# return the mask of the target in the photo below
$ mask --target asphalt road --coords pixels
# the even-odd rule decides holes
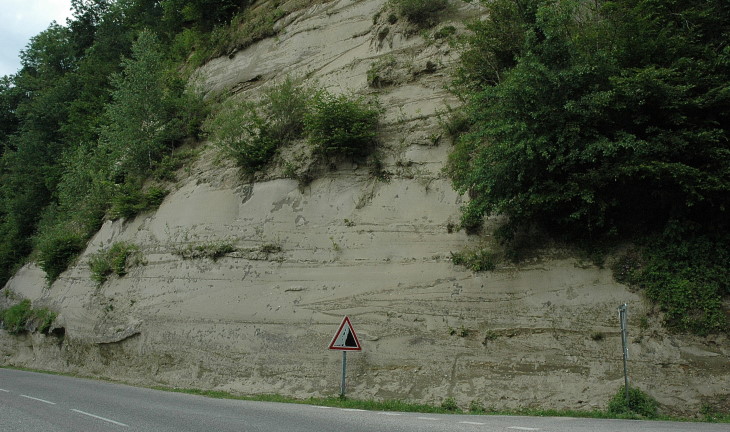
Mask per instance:
[[[190,395],[158,391],[84,379],[0,369],[0,432],[51,432],[140,431],[180,432],[187,431],[286,432],[458,432],[511,432],[528,431],[551,432],[730,432],[730,424],[689,423],[499,416],[446,415],[366,411],[304,405],[213,399]]]

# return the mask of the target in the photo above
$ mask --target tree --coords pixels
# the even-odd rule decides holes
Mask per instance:
[[[501,238],[509,241],[520,229],[537,228],[571,240],[633,239],[641,248],[626,282],[642,288],[664,310],[666,323],[674,329],[702,334],[727,330],[727,309],[722,302],[730,293],[730,271],[728,267],[730,224],[730,84],[730,4],[717,0],[625,0],[605,1],[555,0],[496,0],[483,2],[491,12],[488,22],[471,25],[474,33],[464,59],[460,84],[471,92],[466,96],[471,128],[457,143],[447,166],[456,189],[472,198],[463,210],[462,225],[468,229],[480,228],[484,215],[500,213],[509,219],[500,230]],[[517,23],[501,22],[518,16]]]
[[[724,41],[730,26],[727,9],[718,2],[671,2],[674,9],[653,7],[650,0],[591,3],[565,0],[539,2],[533,21],[524,24],[523,47],[515,51],[515,63],[512,68],[507,61],[480,84],[482,89],[472,97],[469,106],[474,129],[461,140],[451,158],[450,169],[456,188],[473,196],[465,211],[464,225],[478,225],[483,214],[502,213],[511,217],[507,232],[530,223],[581,236],[599,236],[658,226],[674,218],[725,222],[730,180],[727,127],[730,114],[727,81],[730,53]],[[501,37],[493,32],[500,25],[477,27],[476,42]],[[479,52],[471,51],[467,68],[480,64],[473,61]],[[515,0],[502,0],[495,4],[523,3]],[[490,59],[498,54],[490,50],[483,55]],[[480,76],[478,70],[469,76]]]
[[[171,149],[179,139],[188,133],[187,125],[181,124],[181,114],[185,113],[187,100],[182,87],[168,85],[169,78],[167,64],[161,44],[155,35],[148,31],[142,31],[132,47],[132,56],[122,61],[123,68],[122,72],[113,76],[112,102],[106,108],[104,125],[101,130],[100,145],[107,153],[117,175],[145,176],[155,160],[159,159],[165,151]]]

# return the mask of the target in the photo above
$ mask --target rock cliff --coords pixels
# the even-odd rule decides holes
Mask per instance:
[[[134,383],[214,389],[246,394],[277,393],[299,397],[335,395],[339,392],[340,354],[326,349],[343,316],[349,315],[364,349],[349,356],[349,395],[356,398],[397,399],[437,404],[451,396],[464,408],[473,400],[494,408],[536,407],[602,410],[624,381],[617,306],[628,302],[630,317],[630,373],[633,383],[655,397],[668,411],[690,412],[727,395],[730,381],[730,345],[725,335],[703,338],[670,334],[660,327],[661,316],[638,294],[615,282],[610,272],[555,249],[520,265],[501,265],[495,271],[475,273],[453,264],[450,253],[476,247],[497,247],[488,235],[470,236],[454,229],[464,197],[457,195],[442,170],[451,146],[440,125],[442,114],[459,101],[446,90],[459,52],[448,41],[433,37],[433,30],[448,24],[463,32],[464,22],[481,14],[477,6],[458,2],[437,28],[421,33],[402,21],[388,23],[385,0],[335,0],[306,7],[277,22],[278,35],[209,62],[196,73],[197,82],[208,96],[252,98],[269,85],[292,75],[334,93],[358,93],[376,97],[386,111],[379,132],[383,169],[390,174],[387,181],[373,176],[367,163],[341,162],[304,187],[275,169],[251,182],[235,168],[216,157],[215,149],[203,142],[202,157],[181,178],[156,212],[104,224],[76,264],[48,288],[41,270],[29,263],[4,288],[59,312],[56,326],[66,330],[63,337],[32,334],[14,337],[0,330],[0,363],[106,377]],[[144,263],[100,286],[89,277],[88,257],[120,240],[139,245]],[[233,244],[236,250],[218,259],[180,257],[180,249],[218,242]],[[374,82],[368,74],[376,64],[382,76]]]

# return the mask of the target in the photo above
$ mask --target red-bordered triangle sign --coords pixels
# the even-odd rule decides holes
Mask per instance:
[[[345,316],[337,332],[329,345],[329,349],[333,350],[354,351],[362,350],[359,340],[351,324],[349,317]]]

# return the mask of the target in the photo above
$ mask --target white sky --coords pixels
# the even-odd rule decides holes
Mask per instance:
[[[26,47],[32,37],[47,29],[50,24],[54,20],[62,25],[66,25],[66,18],[71,16],[71,0],[0,0],[0,76],[16,73],[20,67],[20,51]]]

